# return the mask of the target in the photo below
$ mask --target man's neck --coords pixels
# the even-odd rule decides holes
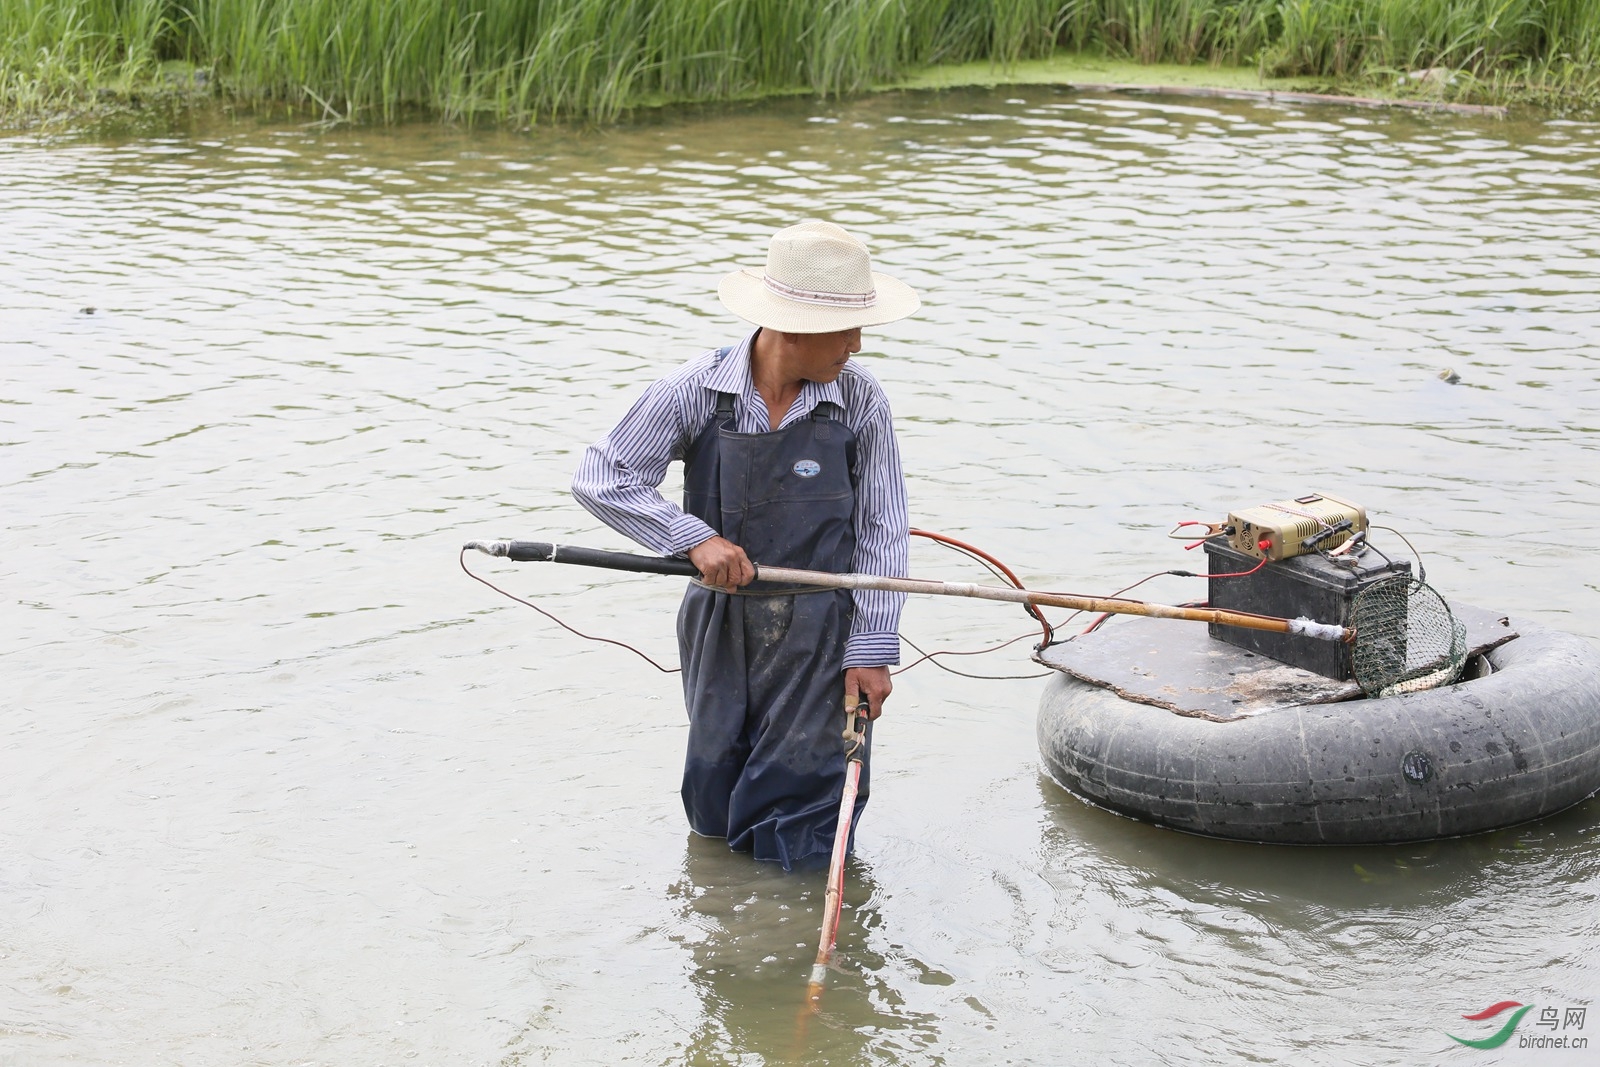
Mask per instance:
[[[777,429],[804,386],[805,380],[797,375],[785,357],[787,350],[780,333],[762,329],[757,332],[750,350],[750,365],[753,382],[767,409],[769,430]]]

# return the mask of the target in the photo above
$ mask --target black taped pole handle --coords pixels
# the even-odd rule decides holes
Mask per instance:
[[[477,550],[489,555],[519,562],[554,562],[617,570],[698,578],[701,572],[686,559],[642,555],[541,542],[511,540],[486,542],[472,541],[466,543],[464,550]]]

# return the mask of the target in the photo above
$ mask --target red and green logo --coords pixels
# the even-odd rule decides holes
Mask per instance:
[[[1464,1019],[1477,1022],[1492,1019],[1506,1012],[1515,1009],[1498,1031],[1487,1037],[1479,1039],[1467,1039],[1446,1034],[1462,1045],[1480,1049],[1493,1049],[1505,1044],[1510,1038],[1525,1014],[1532,1009],[1532,1005],[1523,1005],[1518,1002],[1508,1000],[1496,1003],[1476,1013],[1463,1015]]]

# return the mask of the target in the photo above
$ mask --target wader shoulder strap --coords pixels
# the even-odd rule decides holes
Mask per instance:
[[[713,425],[721,426],[734,418],[734,406],[736,398],[734,393],[717,392],[717,403],[712,421]],[[732,346],[725,346],[717,350],[715,357],[715,363],[718,367],[732,351]]]

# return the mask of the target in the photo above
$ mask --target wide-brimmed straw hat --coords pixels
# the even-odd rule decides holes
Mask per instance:
[[[838,225],[810,219],[777,232],[771,239],[765,270],[746,268],[727,275],[717,290],[722,303],[736,315],[759,326],[780,332],[814,334],[885,324],[913,314],[921,305],[914,289],[892,277],[872,271],[867,246]]]

